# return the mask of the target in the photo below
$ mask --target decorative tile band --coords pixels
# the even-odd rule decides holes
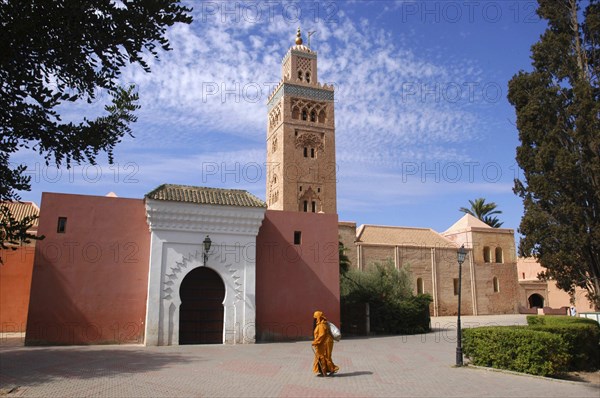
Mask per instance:
[[[279,102],[280,98],[284,95],[296,96],[319,101],[334,101],[334,91],[332,90],[313,88],[284,83],[279,88],[269,101],[268,104],[268,112],[270,112],[274,105]]]

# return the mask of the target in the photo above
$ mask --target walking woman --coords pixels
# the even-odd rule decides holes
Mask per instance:
[[[339,367],[334,364],[331,357],[333,348],[334,341],[329,329],[328,321],[321,311],[315,311],[314,316],[315,325],[314,332],[314,339],[312,345],[315,350],[315,358],[312,371],[318,375],[326,375],[331,376],[339,370]]]

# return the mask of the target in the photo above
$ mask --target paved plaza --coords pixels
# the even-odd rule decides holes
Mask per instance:
[[[557,380],[470,367],[454,368],[456,340],[455,317],[432,318],[433,332],[425,335],[357,338],[345,339],[335,345],[333,359],[341,368],[340,374],[330,378],[315,377],[311,372],[313,356],[309,341],[247,345],[224,345],[145,347],[136,345],[43,347],[23,347],[17,339],[3,339],[0,343],[0,396],[17,397],[157,397],[396,397],[600,397],[600,386],[596,384]],[[525,324],[525,315],[463,317],[463,327],[493,324]]]

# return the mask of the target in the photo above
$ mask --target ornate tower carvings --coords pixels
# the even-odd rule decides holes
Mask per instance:
[[[304,45],[298,28],[296,44],[290,48],[282,61],[282,79],[268,99],[267,150],[267,204],[269,209],[287,211],[337,213],[336,202],[335,126],[334,121],[334,88],[317,82],[317,53]]]

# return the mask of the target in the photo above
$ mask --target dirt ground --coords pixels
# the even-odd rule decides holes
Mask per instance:
[[[593,372],[571,372],[564,378],[568,380],[581,381],[591,383],[600,386],[600,370]]]

